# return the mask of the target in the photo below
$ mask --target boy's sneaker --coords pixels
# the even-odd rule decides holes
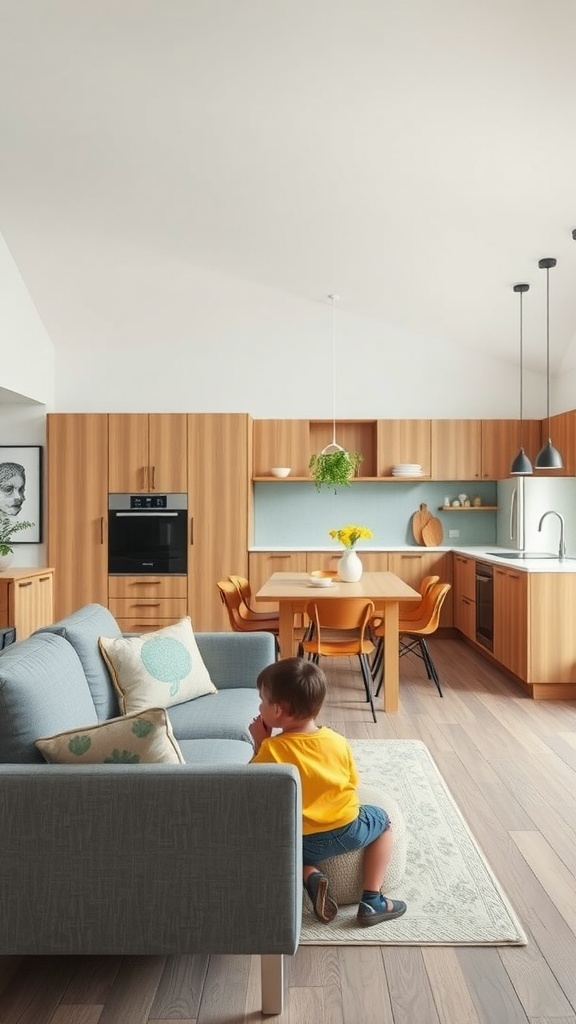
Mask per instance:
[[[371,926],[402,916],[407,911],[407,905],[402,901],[389,900],[380,893],[379,893],[369,899],[365,898],[360,901],[357,916],[357,921],[360,926],[366,927]]]
[[[320,922],[325,923],[330,923],[336,916],[338,909],[337,903],[333,900],[328,891],[329,883],[328,877],[318,871],[311,874],[305,882],[305,887],[312,904],[315,915]]]

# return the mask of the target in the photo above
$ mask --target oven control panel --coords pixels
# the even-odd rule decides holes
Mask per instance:
[[[130,509],[167,509],[167,495],[138,494],[140,495],[130,495]]]

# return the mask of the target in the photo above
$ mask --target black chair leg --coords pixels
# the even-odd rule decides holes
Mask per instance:
[[[429,669],[429,678],[433,679],[440,696],[443,697],[443,696],[437,671],[434,664],[424,637],[419,637],[424,659],[428,669]]]
[[[370,704],[372,713],[373,721],[377,721],[373,700],[371,682],[372,678],[369,663],[366,655],[360,654],[359,657],[362,674],[367,694]]]

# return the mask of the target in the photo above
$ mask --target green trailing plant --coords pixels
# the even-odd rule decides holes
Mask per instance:
[[[342,486],[350,486],[352,477],[357,473],[364,456],[358,452],[347,452],[343,450],[329,452],[313,453],[309,461],[309,468],[315,481],[316,488],[319,492],[323,486],[335,487]]]
[[[0,556],[5,556],[14,552],[11,544],[12,538],[14,534],[22,530],[30,528],[34,525],[32,522],[22,520],[22,521],[13,522],[10,518],[4,515],[0,515]]]

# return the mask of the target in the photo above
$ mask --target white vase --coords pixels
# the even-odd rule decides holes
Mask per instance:
[[[5,555],[0,555],[0,572],[5,570],[9,568],[12,563],[14,557],[13,552],[11,552]]]
[[[348,549],[343,552],[338,564],[338,575],[339,579],[345,582],[358,582],[362,576],[363,568],[362,562],[354,549]]]

